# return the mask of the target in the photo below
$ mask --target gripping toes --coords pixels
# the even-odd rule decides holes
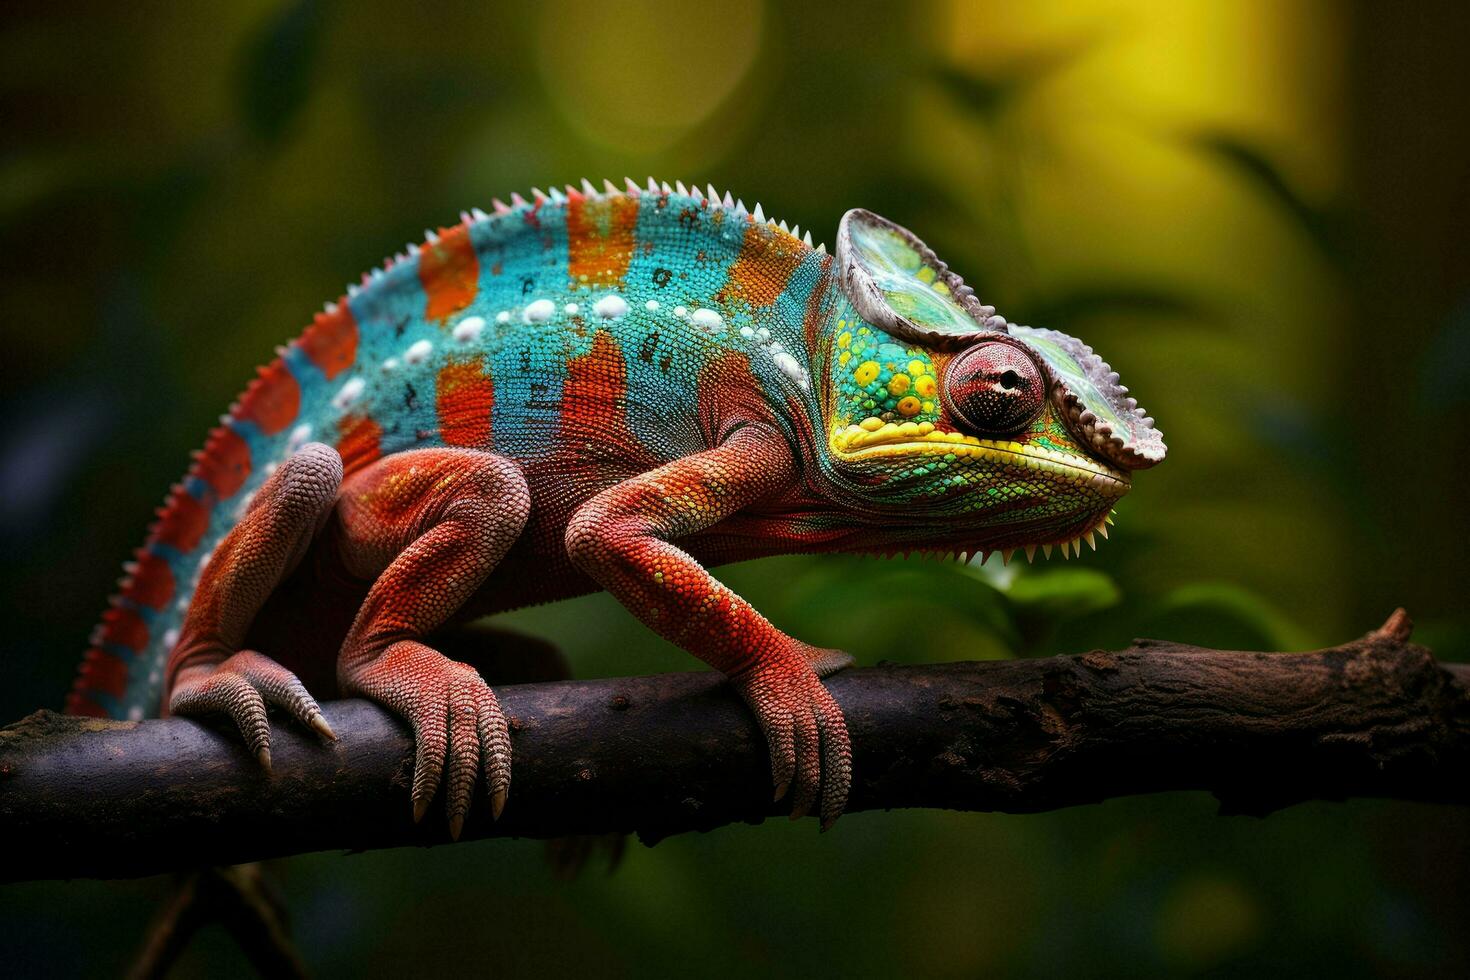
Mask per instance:
[[[268,657],[245,649],[215,664],[190,666],[181,671],[175,683],[170,701],[170,713],[178,715],[226,714],[234,721],[250,750],[267,770],[271,768],[270,738],[267,705],[275,705],[329,740],[337,737],[324,717],[318,704],[295,675]]]
[[[451,835],[458,839],[471,804],[478,775],[482,772],[495,819],[499,817],[507,800],[510,778],[511,749],[507,722],[493,692],[472,667],[451,660],[415,640],[396,643],[354,677],[343,677],[345,693],[359,693],[379,701],[402,715],[410,724],[416,743],[415,767],[411,795],[415,822],[423,819],[442,782],[445,792],[445,806]]]
[[[792,791],[792,820],[807,815],[820,798],[821,825],[824,830],[831,826],[844,810],[851,783],[851,747],[843,713],[822,683],[806,656],[768,658],[733,680],[758,719],[767,737],[777,801]]]

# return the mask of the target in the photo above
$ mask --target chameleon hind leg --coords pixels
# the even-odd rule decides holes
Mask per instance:
[[[336,511],[337,546],[347,571],[373,583],[344,641],[337,666],[340,693],[374,699],[407,719],[414,733],[416,752],[412,797],[414,820],[422,819],[442,780],[451,834],[458,838],[481,770],[490,793],[492,813],[498,817],[509,791],[510,743],[506,721],[495,696],[474,667],[451,660],[422,640],[445,623],[477,590],[519,536],[530,511],[530,495],[523,473],[514,461],[477,450],[443,448],[412,451],[390,456],[349,477],[342,487]]]
[[[238,726],[248,746],[267,770],[271,766],[267,705],[275,705],[328,738],[336,738],[316,702],[295,675],[263,654],[243,647],[250,624],[274,588],[300,562],[315,534],[329,517],[342,477],[342,460],[334,450],[317,442],[304,446],[284,462],[255,495],[242,518],[214,550],[205,567],[168,662],[168,713],[183,715],[226,713]]]
[[[787,439],[766,425],[754,424],[741,427],[716,448],[690,455],[612,486],[580,507],[569,523],[566,544],[571,559],[654,630],[726,674],[755,713],[767,738],[777,799],[793,788],[792,817],[804,816],[819,800],[823,827],[830,826],[844,809],[851,781],[851,748],[842,711],[818,679],[852,662],[843,652],[816,648],[787,636],[712,576],[674,541],[713,527],[738,512],[777,496],[797,481],[796,465]]]

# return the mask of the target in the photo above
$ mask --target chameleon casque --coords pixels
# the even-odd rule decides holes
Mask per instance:
[[[588,183],[471,213],[365,276],[264,367],[211,435],[167,500],[93,637],[67,705],[73,714],[228,714],[262,764],[270,766],[268,704],[335,739],[309,691],[373,698],[409,721],[416,741],[412,810],[419,820],[443,783],[450,832],[458,836],[480,778],[497,817],[507,800],[512,745],[495,695],[472,667],[449,660],[428,643],[437,628],[486,614],[606,588],[650,628],[726,674],[757,716],[768,740],[777,799],[790,790],[794,817],[819,806],[824,827],[843,811],[851,779],[851,751],[842,713],[818,679],[851,663],[851,657],[788,637],[704,570],[722,563],[795,552],[981,554],[1081,549],[1130,487],[1130,473],[1164,458],[1162,438],[1111,370],[1087,345],[1059,332],[1007,324],[911,233],[863,209],[842,218],[834,254],[726,195],[657,182],[598,191]]]

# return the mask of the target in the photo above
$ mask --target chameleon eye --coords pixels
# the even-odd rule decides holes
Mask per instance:
[[[964,424],[978,432],[988,434],[1005,434],[1015,432],[1032,419],[1042,407],[1046,394],[1044,375],[1033,359],[1019,347],[1010,343],[994,341],[979,344],[964,351],[951,362],[945,378],[944,397],[946,405]]]

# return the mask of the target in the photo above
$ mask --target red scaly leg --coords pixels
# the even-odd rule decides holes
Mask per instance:
[[[409,720],[418,747],[412,795],[415,821],[422,818],[447,768],[446,807],[452,835],[458,838],[482,763],[495,817],[504,805],[509,786],[510,746],[507,724],[494,695],[473,667],[449,660],[420,639],[444,623],[481,585],[519,535],[530,511],[530,497],[524,475],[513,461],[481,451],[444,448],[394,454],[347,479],[337,508],[340,551],[350,573],[375,580],[344,642],[337,664],[341,693],[375,699]]]
[[[301,559],[313,537],[328,517],[342,476],[341,459],[332,448],[312,442],[293,454],[257,492],[244,516],[215,549],[204,570],[167,667],[168,713],[194,715],[222,712],[230,716],[263,766],[270,768],[269,729],[266,704],[275,704],[328,738],[336,738],[315,701],[294,674],[258,652],[241,649],[249,626],[270,593]]]
[[[842,652],[817,649],[787,636],[707,572],[673,541],[713,526],[732,515],[789,487],[797,479],[792,450],[781,434],[763,425],[746,425],[714,449],[683,458],[613,486],[581,506],[569,523],[565,542],[571,559],[652,629],[728,675],[757,716],[768,739],[777,799],[794,783],[792,818],[809,813],[820,792],[823,827],[841,815],[850,786],[852,754],[842,712],[818,679],[817,665],[829,673],[850,662]]]

